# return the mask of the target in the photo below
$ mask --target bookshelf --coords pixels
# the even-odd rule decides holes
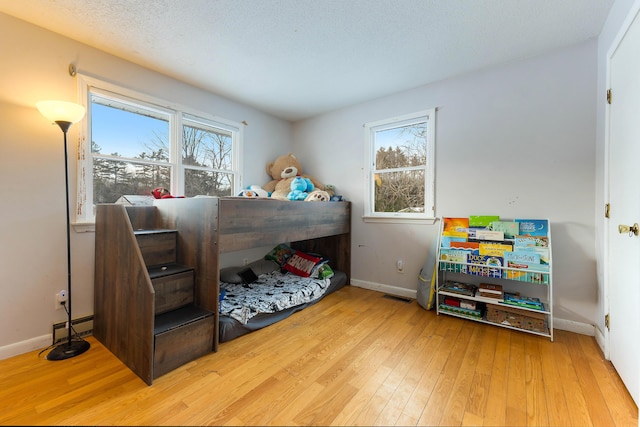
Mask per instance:
[[[438,241],[436,287],[436,310],[438,314],[448,315],[547,337],[553,342],[552,265],[552,249],[550,225],[548,219],[526,218],[505,219],[498,216],[471,216],[467,217],[441,217]]]

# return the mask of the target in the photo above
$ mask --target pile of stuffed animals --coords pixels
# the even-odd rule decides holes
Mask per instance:
[[[301,201],[330,201],[333,191],[333,186],[325,186],[312,177],[302,173],[302,166],[298,160],[293,154],[290,153],[279,157],[273,162],[269,162],[266,167],[266,172],[273,179],[261,187],[256,185],[251,185],[240,193],[239,196],[246,197],[268,197],[280,200]]]
[[[290,153],[279,157],[273,162],[269,162],[266,167],[266,172],[273,179],[262,186],[252,185],[243,190],[238,196],[253,198],[271,198],[280,200],[299,201],[330,201],[334,195],[334,187],[331,185],[324,185],[311,176],[302,173],[302,167],[299,161],[293,154]],[[174,198],[181,198],[185,196],[172,196],[167,188],[159,187],[152,191],[153,197],[157,199]]]

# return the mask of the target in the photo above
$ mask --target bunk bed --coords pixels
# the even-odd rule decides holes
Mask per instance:
[[[155,200],[153,206],[127,206],[120,204],[97,205],[95,249],[94,336],[148,384],[161,375],[208,352],[218,351],[220,339],[220,254],[276,245],[285,242],[293,249],[325,256],[336,273],[332,290],[350,282],[350,233],[351,207],[349,202],[294,202],[254,198],[239,198],[196,197]],[[264,326],[279,319],[272,318]]]

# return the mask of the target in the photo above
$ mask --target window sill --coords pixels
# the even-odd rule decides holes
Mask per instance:
[[[421,218],[399,217],[391,217],[369,216],[363,216],[362,218],[364,222],[369,223],[385,223],[408,224],[414,224],[433,225],[437,220],[437,218]]]
[[[71,224],[73,228],[76,233],[95,232],[95,223],[93,222],[72,222],[72,224]]]

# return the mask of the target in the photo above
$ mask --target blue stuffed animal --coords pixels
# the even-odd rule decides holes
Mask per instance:
[[[296,176],[292,181],[290,185],[291,191],[287,194],[287,199],[293,201],[304,201],[310,192],[314,190],[315,186],[309,178],[304,178],[300,176]]]

